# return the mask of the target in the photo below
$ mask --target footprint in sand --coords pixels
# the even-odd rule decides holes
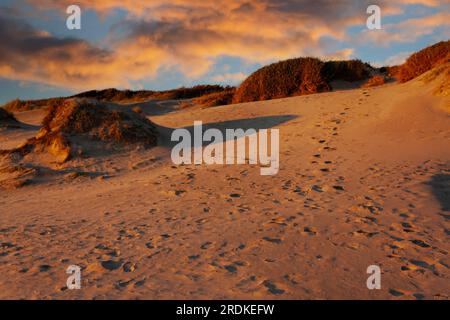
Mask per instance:
[[[131,262],[126,262],[123,266],[123,271],[126,272],[133,272],[135,271],[137,267],[136,264],[135,264]]]
[[[129,284],[133,282],[133,279],[127,281],[125,280],[119,280],[115,285],[117,289],[119,289],[126,288]]]
[[[304,232],[311,236],[316,235],[317,233],[317,229],[314,227],[306,226],[308,227],[304,227]]]
[[[111,271],[118,269],[122,266],[123,262],[124,261],[120,261],[108,260],[107,261],[103,261],[102,260],[101,265],[103,268],[108,270]]]
[[[423,241],[421,240],[416,239],[414,240],[410,240],[412,243],[418,246],[425,248],[429,248],[431,246],[429,245]]]
[[[209,248],[212,244],[212,242],[208,242],[210,241],[204,243],[199,247],[203,250],[205,250]]]
[[[282,243],[282,240],[278,238],[273,238],[269,237],[265,236],[267,237],[263,237],[263,241],[264,240],[268,242],[279,244]]]
[[[51,268],[51,266],[49,265],[43,265],[39,266],[39,272],[46,272],[50,270]]]
[[[389,293],[394,296],[397,297],[403,296],[404,294],[404,293],[398,290],[394,289],[389,289]]]
[[[267,288],[270,293],[276,295],[280,295],[285,293],[285,290],[278,288],[276,284],[269,280],[265,280],[263,283],[263,285]]]

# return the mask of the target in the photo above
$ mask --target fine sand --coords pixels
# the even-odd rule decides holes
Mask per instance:
[[[75,159],[61,165],[48,160],[33,164],[39,169],[25,185],[4,184],[0,192],[0,299],[9,299],[386,299],[448,299],[450,290],[450,223],[450,137],[449,96],[432,94],[443,79],[439,77],[426,83],[419,79],[403,84],[391,84],[376,88],[351,90],[253,103],[210,108],[176,108],[177,101],[138,103],[141,108],[160,129],[159,147],[147,150],[140,148]],[[196,119],[217,128],[276,128],[280,130],[280,170],[276,176],[261,176],[259,165],[173,165],[170,158],[169,128],[191,127]],[[0,149],[12,148],[35,134],[44,112],[39,110],[16,114],[17,118],[30,126],[19,129],[0,131]],[[71,264],[82,267],[82,289],[69,291],[66,286],[66,270]],[[370,264],[381,267],[381,290],[368,290],[366,269]],[[8,181],[7,173],[0,173],[0,178]]]

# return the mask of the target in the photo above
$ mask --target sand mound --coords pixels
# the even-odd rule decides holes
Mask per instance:
[[[20,122],[17,121],[13,114],[2,108],[0,108],[0,128],[16,128],[20,127]]]
[[[112,143],[116,146],[125,146],[138,144],[148,148],[157,145],[157,136],[155,126],[148,120],[140,114],[128,109],[91,100],[74,100],[65,100],[61,105],[51,107],[43,121],[43,127],[34,138],[29,139],[24,145],[12,151],[25,155],[33,152],[47,152],[56,157],[58,162],[63,162],[73,156],[87,150],[73,147],[79,145],[79,141],[98,142],[105,148]]]
[[[433,94],[440,96],[450,96],[450,62],[436,67],[417,78],[418,81],[425,83],[433,83]]]

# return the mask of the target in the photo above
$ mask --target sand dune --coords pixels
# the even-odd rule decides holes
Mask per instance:
[[[375,88],[359,89],[204,109],[192,108],[180,109],[168,104],[141,103],[140,108],[159,128],[159,146],[148,150],[137,148],[117,153],[75,158],[63,164],[51,162],[35,166],[37,170],[26,185],[9,186],[0,192],[0,298],[87,299],[123,298],[180,299],[334,299],[338,298],[373,299],[448,299],[450,288],[449,234],[450,128],[447,66],[444,72],[430,73],[405,84],[390,84]],[[278,128],[280,132],[280,172],[274,176],[261,176],[258,166],[243,165],[213,166],[173,166],[170,157],[170,133],[173,128],[190,127],[197,120],[218,128]],[[20,129],[1,133],[0,150],[29,139],[30,130]],[[66,268],[72,264],[82,266],[82,290],[66,289]],[[382,290],[367,290],[367,266],[376,264],[382,268]],[[38,111],[16,115],[19,120],[34,125],[44,116]],[[0,179],[14,179],[11,174],[3,170]]]

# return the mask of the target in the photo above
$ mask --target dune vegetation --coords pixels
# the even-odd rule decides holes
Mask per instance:
[[[332,90],[323,75],[322,70],[325,64],[318,59],[312,58],[296,58],[276,63],[263,67],[252,74],[239,86],[233,98],[233,103],[237,103],[266,100],[327,91]]]
[[[51,107],[42,122],[42,127],[36,135],[20,147],[11,151],[25,155],[33,151],[40,152],[47,152],[55,156],[60,163],[67,160],[76,153],[78,154],[87,151],[79,148],[75,151],[72,141],[80,138],[88,141],[112,143],[123,145],[139,144],[145,147],[151,147],[157,145],[157,135],[155,126],[146,118],[140,114],[126,108],[122,108],[93,100],[81,99],[68,99],[60,105],[55,105]]]
[[[366,80],[374,69],[370,65],[358,60],[334,61],[323,62],[315,58],[296,58],[272,64],[259,69],[247,78],[236,91],[233,101],[235,103],[258,101],[331,91],[332,89],[332,82],[339,80],[351,82]]]
[[[197,105],[205,107],[266,100],[332,91],[334,81],[356,82],[359,87],[370,87],[385,84],[389,78],[395,78],[401,82],[406,82],[418,76],[435,67],[450,61],[450,41],[442,41],[411,55],[403,65],[375,68],[369,64],[356,59],[352,60],[330,61],[323,62],[319,59],[310,57],[294,58],[264,66],[253,73],[237,87],[214,85],[199,85],[188,88],[184,87],[163,91],[141,90],[136,91],[128,90],[120,90],[113,88],[101,90],[93,90],[84,92],[65,98],[55,98],[24,101],[17,99],[3,105],[3,109],[14,112],[43,108],[50,108],[61,103],[67,98],[87,98],[101,101],[127,103],[144,101],[152,99],[165,100],[192,100],[184,102],[182,106],[190,106]]]
[[[3,105],[2,108],[12,112],[17,112],[45,108],[51,108],[52,106],[61,104],[65,99],[78,98],[85,98],[94,99],[99,101],[116,102],[138,102],[153,99],[168,100],[191,99],[212,94],[229,93],[233,88],[228,86],[224,87],[219,85],[198,85],[190,88],[183,87],[175,89],[164,91],[140,90],[136,91],[128,90],[120,90],[113,88],[101,90],[92,90],[80,93],[66,98],[62,97],[36,100],[23,100],[15,99]]]
[[[438,66],[446,63],[450,61],[450,40],[448,41],[442,41],[417,52],[413,54],[407,59],[405,63],[398,67],[393,70],[393,72],[397,77],[400,82],[406,82],[413,79],[422,74]]]

